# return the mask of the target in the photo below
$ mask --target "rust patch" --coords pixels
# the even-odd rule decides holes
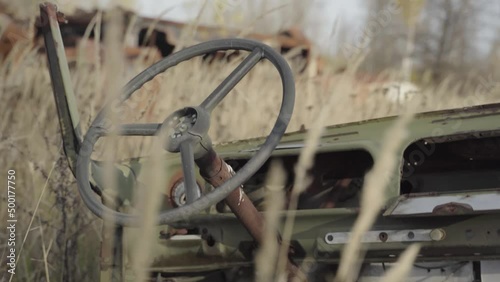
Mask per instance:
[[[173,207],[178,207],[178,206],[174,199],[175,199],[175,189],[180,183],[184,181],[184,177],[183,172],[184,171],[180,170],[174,174],[167,186],[166,192],[167,196],[167,204],[168,204]],[[201,191],[202,195],[204,191],[203,187],[204,187],[197,179],[196,183],[199,189],[201,189]]]
[[[252,202],[244,192],[241,186],[234,190],[224,199],[226,203],[241,223],[255,240],[257,243],[262,244],[264,237],[264,218],[262,214],[258,212]],[[215,151],[211,150],[203,157],[195,161],[200,169],[200,173],[204,179],[214,187],[219,187],[228,180],[236,173],[234,171]],[[299,278],[303,277],[303,273],[300,270],[289,258],[287,265],[288,275],[290,281],[294,278]]]
[[[464,107],[456,109],[452,109],[436,111],[430,113],[438,114],[442,116],[449,116],[460,113],[479,113],[487,111],[491,112],[496,113],[500,112],[500,103],[495,103],[491,104],[481,105],[469,107]]]
[[[64,23],[64,24],[68,23],[68,21],[65,17],[64,13],[63,13],[59,11],[57,11],[56,14],[57,21],[60,23]]]
[[[439,123],[448,121],[459,120],[465,120],[469,119],[480,118],[490,116],[496,116],[500,114],[499,112],[494,112],[492,113],[485,113],[481,114],[473,115],[462,117],[450,117],[442,119],[433,120],[431,123]]]
[[[177,235],[184,235],[188,234],[188,230],[186,229],[179,229],[171,228],[169,231],[161,230],[159,234],[159,238],[162,239],[166,239],[166,240],[170,239],[174,236]]]
[[[472,207],[470,205],[461,203],[451,202],[450,203],[439,205],[437,206],[433,209],[432,214],[437,215],[455,215],[468,214],[474,211]]]
[[[263,217],[257,210],[246,194],[242,190],[240,186],[228,195],[225,200],[226,203],[257,242],[262,242],[263,228]],[[207,155],[202,158],[197,160],[197,164],[200,169],[200,173],[204,179],[214,187],[218,187],[222,185],[234,175],[234,171],[232,169],[215,151],[211,150]]]
[[[334,134],[324,135],[323,138],[340,137],[344,136],[355,135],[359,134],[359,132],[357,131],[352,131],[354,132],[349,132]]]

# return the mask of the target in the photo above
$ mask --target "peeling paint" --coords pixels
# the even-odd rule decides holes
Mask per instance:
[[[239,198],[238,205],[239,207],[244,200],[243,195],[243,193],[244,193],[242,189],[241,188],[237,188],[239,189]]]

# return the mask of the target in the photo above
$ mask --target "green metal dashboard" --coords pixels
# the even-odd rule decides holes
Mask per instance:
[[[386,207],[381,212],[375,225],[363,240],[368,247],[367,261],[387,262],[395,260],[410,243],[418,242],[423,246],[418,260],[426,261],[451,260],[474,260],[497,259],[500,252],[500,125],[500,104],[419,114],[410,123],[407,136],[399,151],[399,165],[393,173],[386,191]],[[192,234],[167,237],[161,236],[171,227],[161,226],[157,229],[158,238],[153,261],[153,271],[165,272],[206,271],[252,264],[255,247],[248,233],[231,213],[215,208],[175,225],[175,228],[186,228]],[[315,166],[321,167],[324,174],[333,173],[332,179],[362,178],[378,158],[384,133],[394,124],[396,117],[379,119],[329,127],[324,132],[317,154]],[[329,208],[311,207],[297,210],[291,245],[295,248],[294,259],[299,262],[306,258],[314,258],[317,262],[337,263],[360,208],[355,201],[349,205]],[[279,158],[291,174],[307,132],[297,132],[285,135],[269,162]],[[220,145],[215,148],[225,160],[237,169],[238,164],[248,159],[264,139],[253,139]],[[137,176],[142,168],[148,159],[133,159],[126,164]],[[251,184],[245,188],[263,186],[267,166],[263,166],[261,176],[250,180]],[[140,236],[140,231],[125,228],[126,237],[130,244]],[[172,170],[179,170],[175,159],[166,160]],[[342,170],[341,176],[328,169]],[[288,211],[282,211],[281,216],[283,221]],[[201,186],[206,184],[199,178]]]

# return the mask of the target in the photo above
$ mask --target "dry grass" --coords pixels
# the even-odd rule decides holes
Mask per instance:
[[[399,160],[397,157],[398,150],[406,136],[406,127],[411,120],[413,113],[409,110],[387,131],[382,144],[384,144],[380,152],[380,156],[371,171],[367,174],[361,198],[361,206],[360,213],[352,229],[350,240],[343,250],[341,262],[336,277],[336,281],[341,282],[347,282],[356,281],[364,254],[366,250],[361,242],[365,233],[370,230],[378,216],[385,202],[385,188],[389,183],[392,176],[391,173],[397,167]]]
[[[279,226],[280,217],[279,216],[279,211],[281,211],[285,205],[285,195],[284,190],[286,182],[286,173],[283,168],[281,163],[277,162],[272,164],[266,182],[266,199],[268,208],[266,208],[264,241],[256,256],[256,281],[276,281],[276,279],[281,273],[277,269],[280,247],[276,239],[278,236],[278,231],[276,226]]]
[[[17,187],[18,219],[19,225],[18,236],[25,234],[23,251],[20,255],[16,279],[20,281],[62,281],[96,281],[98,246],[101,222],[91,215],[81,203],[73,177],[68,169],[60,149],[61,143],[49,75],[44,56],[35,52],[25,44],[20,44],[0,66],[1,108],[4,117],[0,122],[1,132],[0,140],[1,168],[15,169],[18,177]],[[304,172],[312,162],[316,146],[324,125],[329,125],[402,113],[402,108],[386,101],[383,97],[373,95],[362,99],[358,92],[359,83],[356,79],[356,65],[350,65],[347,72],[339,76],[332,75],[339,66],[331,63],[323,74],[312,77],[300,74],[296,76],[296,106],[288,132],[298,130],[302,125],[312,129],[307,149],[297,172]],[[169,70],[149,83],[126,103],[127,111],[120,122],[161,122],[170,112],[183,106],[199,104],[229,73],[238,62],[216,64],[209,66],[196,59]],[[214,112],[210,134],[215,142],[220,142],[267,135],[278,112],[281,94],[281,87],[278,74],[269,63],[262,63],[247,76]],[[115,68],[102,66],[98,55],[93,62],[78,61],[72,69],[72,76],[81,116],[83,133],[109,96],[109,89],[120,86],[113,79],[106,79]],[[498,88],[480,92],[466,83],[458,86],[451,77],[439,85],[424,85],[416,110],[423,111],[469,106],[500,101],[500,92]],[[151,138],[123,138],[113,155],[120,159],[156,152]],[[126,61],[124,72],[113,72],[118,81],[126,81],[149,64],[143,60]],[[147,263],[147,245],[142,247],[138,268]],[[290,238],[294,217],[290,217],[285,232],[285,242]],[[296,195],[308,180],[304,173],[298,179]],[[413,246],[403,257],[410,261],[417,251]],[[258,264],[266,278],[270,275],[265,263]],[[0,214],[2,222],[7,217],[3,208]],[[391,163],[375,165],[385,169]],[[390,273],[390,277],[400,277],[401,273]],[[148,213],[153,214],[156,210],[153,204]],[[3,243],[5,234],[1,233],[0,238]],[[46,182],[49,194],[43,188]],[[2,207],[6,198],[2,194]],[[275,219],[267,218],[271,224]],[[369,209],[364,203],[363,209]],[[40,232],[33,232],[38,227]]]
[[[417,244],[412,244],[401,254],[398,260],[398,265],[390,269],[382,279],[382,281],[395,282],[404,281],[408,275],[416,259],[420,249],[420,246]]]

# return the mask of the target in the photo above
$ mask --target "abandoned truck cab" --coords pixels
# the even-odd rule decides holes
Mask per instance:
[[[98,138],[110,135],[137,136],[156,136],[166,152],[175,153],[164,160],[165,171],[170,171],[164,206],[156,220],[155,238],[148,274],[154,279],[185,278],[194,281],[237,281],[251,275],[255,254],[264,237],[264,219],[266,211],[264,200],[265,180],[273,162],[280,161],[286,173],[285,189],[288,193],[294,183],[294,168],[308,132],[285,133],[293,111],[295,90],[292,73],[286,61],[270,47],[256,41],[241,39],[229,39],[210,41],[186,48],[163,59],[135,77],[124,87],[118,103],[125,101],[139,88],[157,75],[185,60],[215,51],[236,50],[246,51],[250,54],[200,105],[187,107],[170,114],[160,124],[125,124],[111,129],[104,108],[96,117],[85,134],[81,133],[77,104],[73,92],[59,28],[58,13],[54,4],[41,4],[42,28],[65,151],[69,165],[76,178],[83,201],[95,215],[105,220],[105,226],[112,226],[114,236],[103,236],[100,265],[102,280],[134,280],[130,251],[141,235],[139,228],[143,219],[140,215],[122,212],[124,203],[133,203],[132,193],[138,186],[137,176],[145,171],[152,160],[145,158],[128,159],[115,165],[118,189],[117,200],[109,201],[104,164],[90,158]],[[408,125],[408,134],[398,152],[398,165],[392,172],[384,197],[385,204],[373,227],[361,240],[368,246],[365,261],[369,263],[392,263],[408,245],[415,242],[421,244],[418,262],[447,261],[470,262],[471,275],[478,275],[476,265],[500,257],[500,107],[500,103],[475,107],[418,114]],[[283,221],[291,211],[295,214],[295,222],[289,246],[287,268],[289,275],[315,281],[312,274],[299,267],[307,259],[313,259],[316,266],[337,266],[360,209],[360,199],[366,174],[380,158],[382,135],[396,122],[397,116],[327,127],[319,144],[312,169],[308,173],[312,180],[298,199],[297,210],[279,212],[278,234],[283,231]],[[280,74],[283,89],[280,113],[269,136],[212,147],[208,134],[211,113],[231,89],[262,59],[270,60]]]

